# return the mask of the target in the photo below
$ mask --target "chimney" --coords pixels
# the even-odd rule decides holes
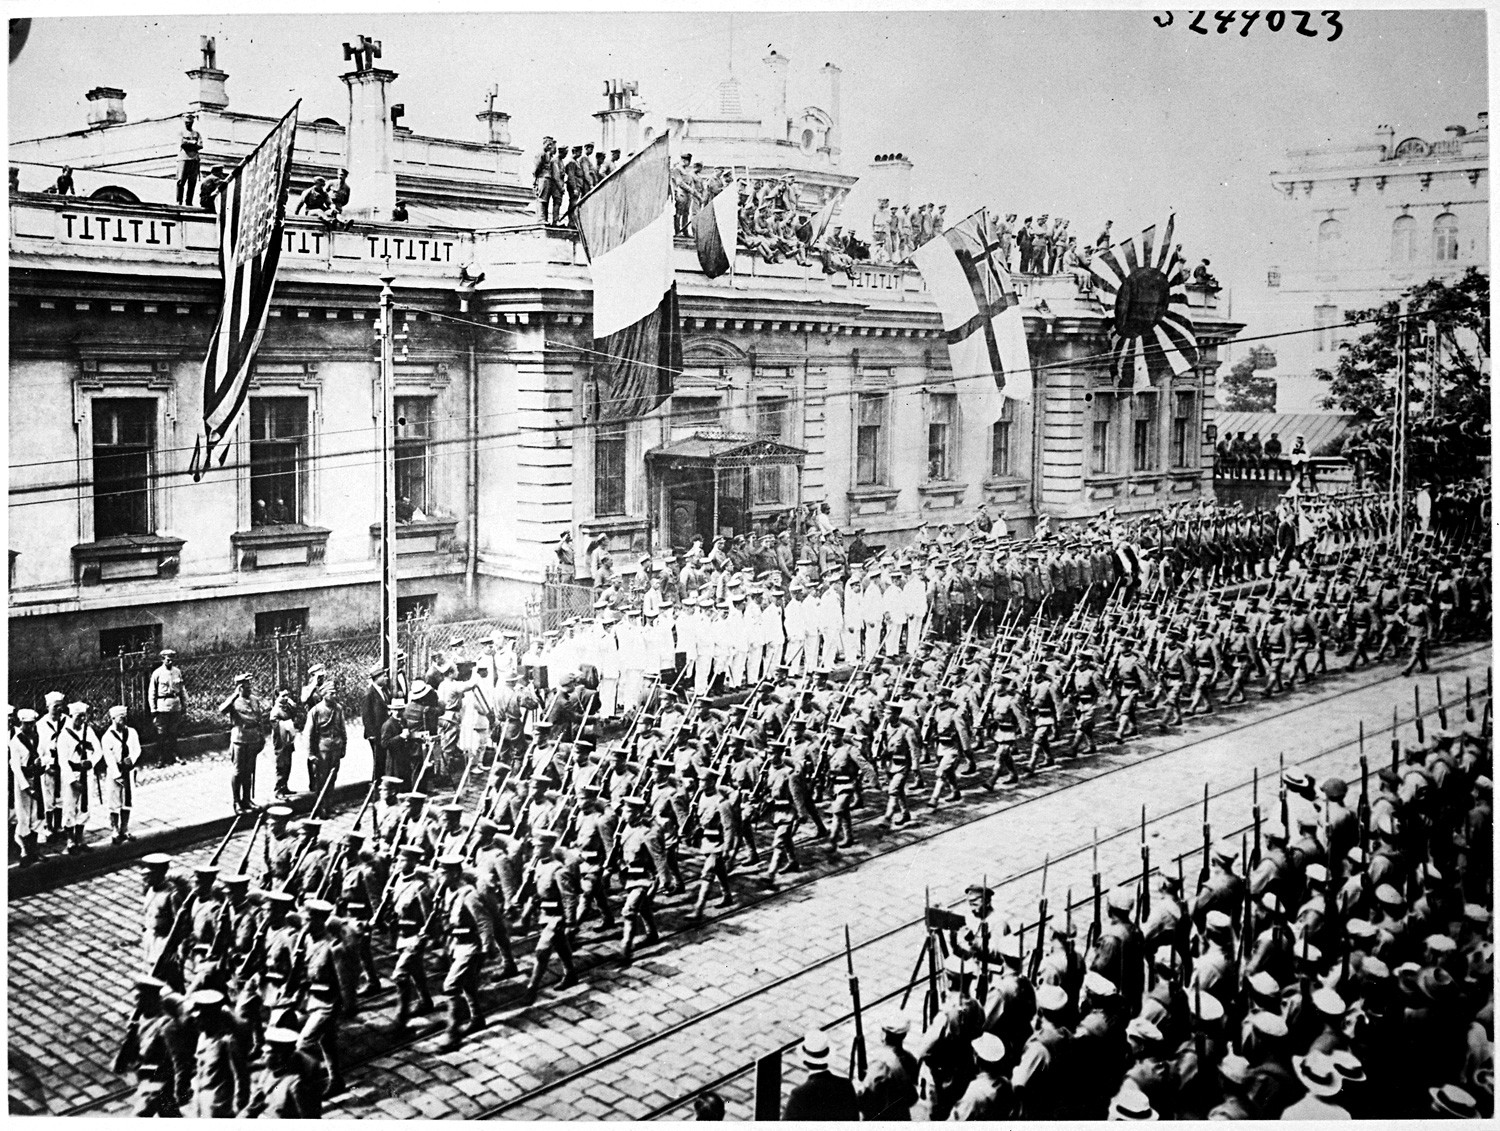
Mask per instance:
[[[125,123],[127,119],[123,103],[127,93],[119,88],[97,87],[87,92],[86,97],[89,103],[87,118],[90,127],[105,127]]]
[[[788,139],[789,121],[787,106],[787,72],[789,65],[789,58],[780,54],[773,49],[763,60],[771,74],[771,108],[769,120],[764,125],[770,135],[778,141],[784,141]]]
[[[614,79],[605,81],[606,109],[592,114],[600,122],[601,132],[600,151],[608,154],[615,150],[620,150],[622,160],[638,151],[641,145],[640,124],[646,110],[633,104],[639,93],[638,84],[635,80]]]
[[[381,43],[361,35],[355,45],[344,44],[344,59],[354,61],[355,69],[340,76],[349,91],[349,113],[346,134],[346,164],[351,192],[351,214],[377,219],[389,219],[396,201],[396,180],[393,155],[393,123],[388,102],[388,85],[397,78],[397,73],[374,66],[374,60],[381,58]]]
[[[876,199],[887,198],[892,209],[911,204],[910,189],[912,162],[901,153],[877,155],[872,162],[869,180]]]
[[[828,61],[821,70],[827,82],[827,102],[824,108],[827,112],[832,123],[827,136],[827,147],[829,151],[831,163],[837,165],[839,161],[841,136],[841,92],[840,88],[841,68]]]
[[[228,74],[216,68],[216,50],[214,37],[200,36],[200,49],[202,56],[202,66],[185,73],[196,83],[196,96],[190,103],[196,111],[221,111],[227,108],[229,100],[225,88]]]
[[[1382,149],[1384,156],[1389,156],[1393,149],[1395,132],[1392,126],[1387,124],[1376,126],[1376,138]]]
[[[496,110],[495,105],[499,92],[498,85],[492,85],[486,97],[486,109],[477,114],[475,118],[486,125],[488,144],[495,146],[510,146],[509,114]]]

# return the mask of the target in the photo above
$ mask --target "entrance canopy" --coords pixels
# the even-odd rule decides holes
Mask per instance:
[[[755,516],[800,505],[801,472],[807,452],[774,440],[721,433],[695,433],[646,452],[652,514],[651,530],[654,546],[681,551],[688,548],[694,538],[702,538],[706,549],[716,537],[749,534]],[[795,485],[787,482],[781,469],[795,467]]]
[[[648,451],[646,457],[648,463],[666,470],[748,468],[779,466],[802,466],[807,455],[806,451],[776,441],[739,435],[696,433]]]

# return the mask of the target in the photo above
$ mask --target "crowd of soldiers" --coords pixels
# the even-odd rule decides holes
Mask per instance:
[[[344,725],[333,686],[315,675],[305,692],[315,810],[297,823],[284,805],[261,810],[237,870],[209,862],[188,878],[165,856],[146,857],[142,973],[126,1062],[136,1064],[141,1111],[316,1113],[319,1097],[343,1089],[339,1026],[385,985],[372,941],[389,934],[398,1032],[435,1007],[429,965],[441,969],[450,1046],[485,1025],[486,977],[521,978],[513,935],[536,930],[522,1001],[536,1000],[555,960],[570,985],[583,920],[598,917],[593,946],[618,927],[621,961],[659,940],[659,910],[681,892],[701,919],[711,894],[732,905],[747,865],[767,888],[805,865],[804,825],[833,854],[855,843],[854,811],[881,792],[887,826],[911,822],[918,790],[934,810],[976,787],[992,791],[1136,731],[1149,704],[1162,728],[1243,698],[1253,680],[1265,696],[1320,677],[1340,653],[1351,668],[1402,650],[1425,670],[1428,641],[1489,635],[1489,564],[1471,547],[1419,541],[1398,552],[1368,500],[1325,501],[1323,514],[1273,517],[1204,506],[1133,524],[1108,520],[1018,543],[972,526],[942,531],[848,569],[823,570],[805,553],[784,585],[781,571],[728,570],[710,554],[643,571],[623,597],[602,591],[595,617],[527,647],[502,633],[469,658],[457,639],[409,684],[372,671],[363,718],[377,773],[352,829],[330,841],[318,816],[336,773]],[[18,712],[10,741],[14,797],[27,793],[43,746],[32,711]],[[223,706],[248,750],[263,716],[246,679]]]
[[[1393,739],[1390,764],[1371,777],[1364,759],[1358,791],[1344,778],[1282,774],[1279,824],[1253,806],[1253,837],[1214,841],[1205,822],[1205,859],[1194,888],[1186,888],[1181,866],[1151,869],[1143,835],[1143,871],[1138,879],[1102,892],[1096,862],[1091,924],[1088,900],[1049,917],[1045,894],[1036,919],[1017,923],[995,910],[991,888],[974,883],[964,913],[928,909],[928,976],[917,1036],[904,1009],[885,1019],[868,1057],[858,1035],[848,1078],[830,1069],[828,1034],[810,1031],[801,1048],[806,1075],[790,1094],[784,1119],[1004,1119],[1048,1120],[1490,1118],[1494,1110],[1493,1036],[1492,709],[1487,700],[1407,744]]]

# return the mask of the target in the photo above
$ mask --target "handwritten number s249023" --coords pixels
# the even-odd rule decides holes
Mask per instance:
[[[1174,20],[1173,12],[1167,10],[1164,14],[1166,18],[1164,23],[1160,16],[1154,16],[1153,21],[1159,28],[1164,28],[1171,26]]]
[[[1189,29],[1201,35],[1209,35],[1208,28],[1202,26],[1202,21],[1207,11],[1197,11],[1189,27]]]
[[[1333,32],[1328,38],[1328,42],[1333,42],[1340,38],[1344,30],[1341,21],[1341,12],[1336,10],[1326,10],[1321,13],[1327,20]]]
[[[1216,30],[1218,34],[1225,34],[1229,27],[1234,21],[1236,17],[1236,13],[1232,11],[1215,11],[1214,17],[1218,25]]]
[[[1296,28],[1297,34],[1307,37],[1317,38],[1317,30],[1310,30],[1308,24],[1311,17],[1311,13],[1307,11],[1294,10],[1291,14],[1300,17]]]
[[[1273,32],[1279,32],[1284,24],[1285,20],[1285,13],[1280,10],[1270,10],[1266,16],[1266,26]]]

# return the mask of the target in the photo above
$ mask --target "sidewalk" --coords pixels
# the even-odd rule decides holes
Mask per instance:
[[[16,865],[16,847],[12,836],[8,875],[9,896],[14,898],[58,885],[158,851],[169,851],[179,844],[226,832],[234,818],[230,789],[232,767],[227,749],[202,752],[170,766],[146,766],[137,772],[135,795],[129,828],[132,839],[122,844],[112,844],[107,807],[92,796],[84,840],[93,851],[69,856],[61,843],[50,845],[42,837],[43,861],[23,870]],[[347,722],[348,743],[332,795],[335,800],[362,796],[369,788],[373,757],[358,720]],[[274,755],[269,741],[257,761],[253,798],[256,805],[271,805],[275,779]],[[290,778],[293,798],[288,804],[301,813],[310,809],[315,798],[307,791],[307,761],[299,743]]]

